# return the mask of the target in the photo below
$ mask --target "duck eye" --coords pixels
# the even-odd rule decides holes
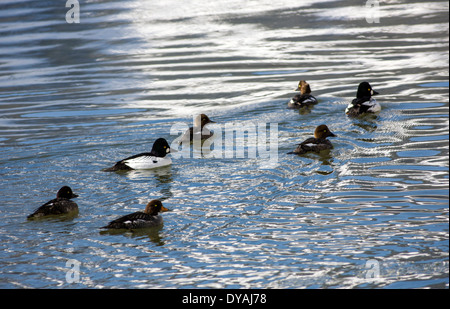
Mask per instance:
[[[371,91],[371,88],[369,88],[368,91]]]

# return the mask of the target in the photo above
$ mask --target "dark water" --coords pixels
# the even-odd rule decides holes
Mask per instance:
[[[449,149],[448,2],[408,1],[382,2],[378,8],[365,8],[365,1],[200,1],[161,1],[80,1],[80,23],[67,23],[65,1],[1,1],[0,6],[0,277],[0,288],[142,288],[448,288],[449,263],[448,168]],[[170,131],[177,125],[191,125],[194,114],[205,113],[217,122],[216,129],[225,132],[225,125],[257,127],[259,123],[276,125],[277,159],[270,166],[262,156],[240,158],[224,150],[219,158],[204,158],[195,149],[189,157],[174,157],[172,166],[155,170],[108,174],[100,170],[127,156],[149,150],[155,138],[163,137],[171,142],[181,133]],[[98,228],[120,215],[143,209],[147,201],[159,197],[171,211],[164,214],[164,227],[137,233],[102,234]],[[54,196],[61,185],[70,185],[80,197],[76,199],[80,209],[78,217],[27,222],[25,216]],[[351,120],[344,115],[345,107],[355,95],[358,83],[369,80],[383,109],[378,116]],[[332,139],[334,149],[322,155],[295,156],[286,154],[324,122],[338,137]],[[320,102],[309,111],[286,110],[286,105],[300,79],[306,79]],[[378,12],[380,23],[369,23],[366,17]]]

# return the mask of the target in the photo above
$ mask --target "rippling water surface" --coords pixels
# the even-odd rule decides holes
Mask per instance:
[[[187,1],[80,1],[80,24],[67,23],[65,1],[7,1],[0,2],[0,259],[0,288],[91,288],[437,288],[448,288],[448,187],[449,130],[448,111],[448,1],[381,1],[379,8],[379,23],[369,23],[365,18],[378,12],[365,7],[365,1]],[[223,132],[226,125],[257,127],[258,123],[276,126],[277,164],[266,165],[262,156],[240,158],[224,149],[221,158],[207,158],[194,149],[189,157],[174,157],[172,166],[154,170],[123,173],[105,173],[100,170],[129,155],[149,150],[155,138],[163,137],[171,142],[181,133],[170,130],[180,124],[189,125],[197,113],[206,113]],[[147,201],[158,197],[173,211],[164,213],[164,227],[137,233],[102,234],[98,228],[120,215],[143,209]],[[54,196],[61,185],[70,185],[78,196],[79,214],[76,218],[27,221],[25,216]],[[383,109],[378,116],[349,119],[344,114],[345,107],[355,95],[358,83],[369,80]],[[286,154],[324,122],[338,136],[332,139],[334,147],[328,154],[298,156]],[[310,110],[298,112],[285,107],[300,79],[306,79],[320,102]],[[71,282],[69,274],[74,261],[80,264],[79,282]]]

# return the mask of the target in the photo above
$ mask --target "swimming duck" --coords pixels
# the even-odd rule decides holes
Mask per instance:
[[[289,152],[289,154],[304,154],[308,152],[315,152],[317,153],[323,150],[334,148],[331,143],[327,138],[328,136],[335,137],[336,135],[330,131],[326,125],[319,125],[315,130],[314,137],[308,138],[304,142],[300,143],[297,147],[293,152]]]
[[[345,113],[350,116],[356,116],[360,115],[364,113],[378,113],[381,109],[381,105],[371,96],[379,94],[379,93],[373,90],[371,86],[368,82],[361,82],[358,87],[356,98],[352,100],[352,102],[346,107]]]
[[[161,212],[170,211],[162,205],[161,201],[157,200],[152,200],[147,204],[145,209],[143,212],[139,211],[121,217],[112,221],[107,225],[101,228],[108,229],[131,229],[146,228],[161,225],[163,222],[163,218],[157,213]]]
[[[311,94],[311,90],[310,86],[305,80],[301,80],[298,85],[297,89],[294,91],[300,91],[300,94],[294,96],[288,103],[288,108],[300,108],[318,103],[317,99],[312,95]]]
[[[63,186],[57,193],[56,198],[49,201],[35,210],[34,212],[27,217],[27,219],[34,219],[46,216],[53,215],[58,215],[63,214],[74,213],[78,211],[78,205],[74,202],[69,199],[78,197],[78,195],[74,194],[71,188],[67,186]]]
[[[196,139],[199,138],[199,140],[203,141],[207,139],[213,135],[213,133],[206,128],[204,126],[210,123],[215,123],[214,121],[210,120],[208,116],[205,114],[199,114],[194,120],[194,126],[189,128],[183,135],[181,139],[180,138],[180,142],[192,142]]]
[[[114,166],[103,170],[106,171],[132,170],[137,169],[150,169],[169,165],[172,163],[171,159],[166,155],[172,152],[176,152],[176,150],[171,150],[171,149],[167,141],[163,138],[158,138],[154,143],[151,152],[142,153],[135,155],[129,157],[117,162]]]

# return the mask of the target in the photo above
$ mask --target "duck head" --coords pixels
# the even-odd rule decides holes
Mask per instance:
[[[156,215],[160,212],[165,212],[170,210],[166,208],[165,208],[160,200],[152,200],[147,204],[145,209],[144,212],[150,215]]]
[[[56,197],[59,198],[64,198],[69,199],[78,197],[78,195],[73,193],[72,189],[68,186],[62,186],[64,187],[60,188],[58,192]]]
[[[379,94],[378,92],[374,90],[368,82],[361,82],[358,87],[357,94],[357,98],[369,97]]]
[[[324,139],[328,137],[336,137],[336,135],[330,131],[328,127],[327,126],[323,124],[324,125],[318,125],[320,126],[316,127],[314,134],[314,137],[318,139]]]
[[[197,116],[194,121],[194,127],[199,127],[204,128],[202,127],[209,123],[215,123],[214,121],[210,120],[208,116],[205,114],[201,114]]]
[[[297,89],[294,91],[300,91],[301,94],[309,94],[311,93],[311,89],[309,84],[304,80],[301,80],[298,85]]]

